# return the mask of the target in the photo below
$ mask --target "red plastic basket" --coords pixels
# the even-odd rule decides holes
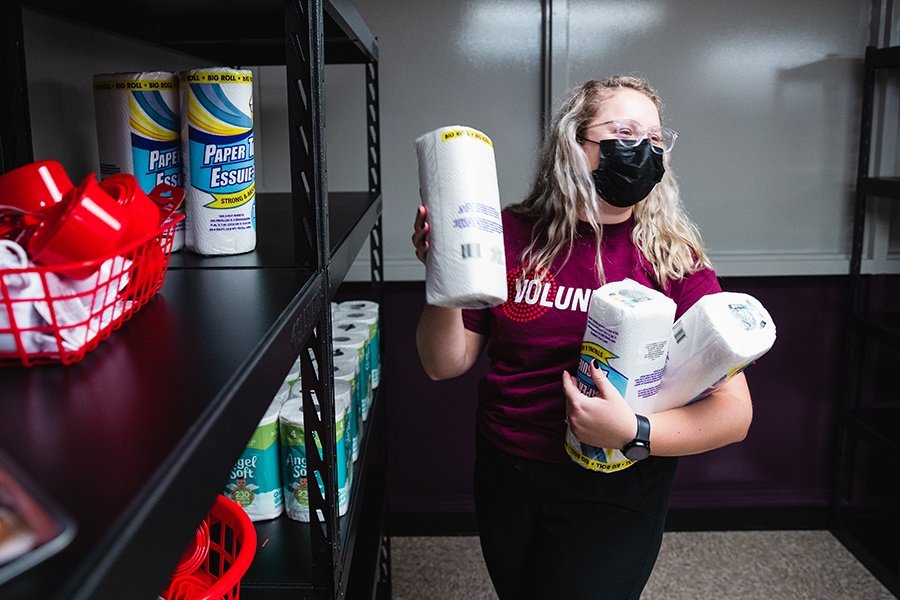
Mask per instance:
[[[177,223],[184,218],[184,214],[174,213],[153,238],[136,242],[98,259],[65,265],[37,266],[25,268],[0,268],[0,365],[33,365],[51,363],[71,364],[79,361],[126,321],[162,287],[168,265]],[[93,275],[81,281],[74,281],[57,274],[74,271],[94,271]],[[25,292],[15,290],[13,281],[27,288]]]
[[[205,559],[195,571],[176,575],[161,596],[166,600],[239,600],[240,582],[253,560],[256,550],[256,532],[252,522],[240,504],[219,494],[206,520],[209,532],[209,547]],[[196,555],[197,548],[188,548],[188,555]]]

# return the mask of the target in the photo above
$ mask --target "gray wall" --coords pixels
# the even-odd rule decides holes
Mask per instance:
[[[379,53],[386,278],[394,280],[422,280],[425,269],[413,258],[408,241],[415,208],[419,202],[414,138],[441,125],[462,124],[480,129],[494,139],[502,203],[515,202],[523,196],[532,177],[543,115],[541,100],[545,87],[553,100],[582,80],[622,71],[644,74],[659,89],[666,103],[665,120],[681,134],[673,159],[689,212],[699,225],[721,275],[796,275],[841,274],[847,271],[858,132],[861,61],[866,44],[900,44],[892,0],[807,0],[742,3],[707,0],[547,0],[553,16],[546,74],[542,58],[543,14],[537,0],[492,0],[449,2],[434,0],[354,0],[354,4],[379,40]],[[95,72],[202,67],[196,59],[26,10],[25,21],[28,72],[36,158],[60,158],[76,176],[97,168],[90,76]],[[326,67],[326,115],[329,187],[333,190],[365,189],[364,82],[361,66]],[[258,190],[288,190],[284,68],[258,68],[256,80]],[[871,272],[900,272],[900,216],[887,203],[874,205],[864,268]],[[897,135],[886,141],[876,168],[883,175],[897,174]],[[898,111],[897,93],[879,98],[887,120]],[[366,249],[350,277],[368,276]]]

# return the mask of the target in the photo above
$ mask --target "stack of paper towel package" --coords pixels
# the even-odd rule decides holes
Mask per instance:
[[[94,76],[94,94],[101,177],[119,173],[134,174],[143,192],[148,193],[159,183],[185,187],[184,211],[187,215],[176,232],[174,251],[183,247],[203,255],[228,255],[252,251],[256,244],[254,136],[252,106],[252,75],[250,71],[230,68],[204,68],[180,73],[156,72],[104,74]]]
[[[433,305],[458,308],[483,308],[501,304],[507,300],[506,266],[496,168],[492,140],[482,132],[462,125],[441,128],[420,136],[416,141],[421,196],[426,209],[426,222],[430,224],[429,241],[431,247],[426,259],[426,301]]]
[[[631,280],[627,279],[602,286],[593,292],[578,366],[577,383],[580,390],[589,397],[599,394],[590,377],[590,362],[598,359],[609,380],[636,413],[646,415],[685,405],[703,398],[768,351],[775,342],[775,326],[770,315],[756,299],[744,293],[722,292],[703,296],[674,323],[675,305],[671,298]],[[632,463],[617,450],[597,448],[581,442],[567,429],[565,447],[571,458],[580,465],[595,471],[611,472],[628,466]]]

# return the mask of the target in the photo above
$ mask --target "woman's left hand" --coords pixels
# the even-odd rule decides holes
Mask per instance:
[[[563,390],[566,398],[566,416],[569,427],[575,437],[583,443],[602,448],[620,449],[626,444],[634,439],[637,429],[635,414],[618,391],[608,380],[605,372],[594,361],[591,366],[591,377],[599,392],[598,397],[589,397],[579,391],[574,377],[564,371],[562,375]]]

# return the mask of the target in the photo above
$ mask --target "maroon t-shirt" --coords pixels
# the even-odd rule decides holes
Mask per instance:
[[[492,443],[510,454],[548,462],[566,462],[570,460],[564,449],[565,423],[565,402],[561,380],[562,371],[576,367],[585,328],[591,292],[600,286],[595,266],[595,245],[593,233],[586,224],[581,227],[570,257],[560,271],[564,256],[557,257],[550,274],[541,279],[529,276],[519,283],[522,252],[532,238],[531,224],[504,209],[502,213],[507,269],[508,301],[500,306],[479,310],[463,310],[464,325],[469,330],[489,336],[487,347],[490,364],[488,372],[479,384],[478,430]],[[601,246],[601,255],[607,283],[628,278],[664,293],[676,302],[676,318],[701,297],[721,290],[713,270],[703,269],[679,281],[671,282],[668,290],[660,290],[650,276],[651,266],[630,239],[634,221],[630,219],[622,224],[604,225]]]

